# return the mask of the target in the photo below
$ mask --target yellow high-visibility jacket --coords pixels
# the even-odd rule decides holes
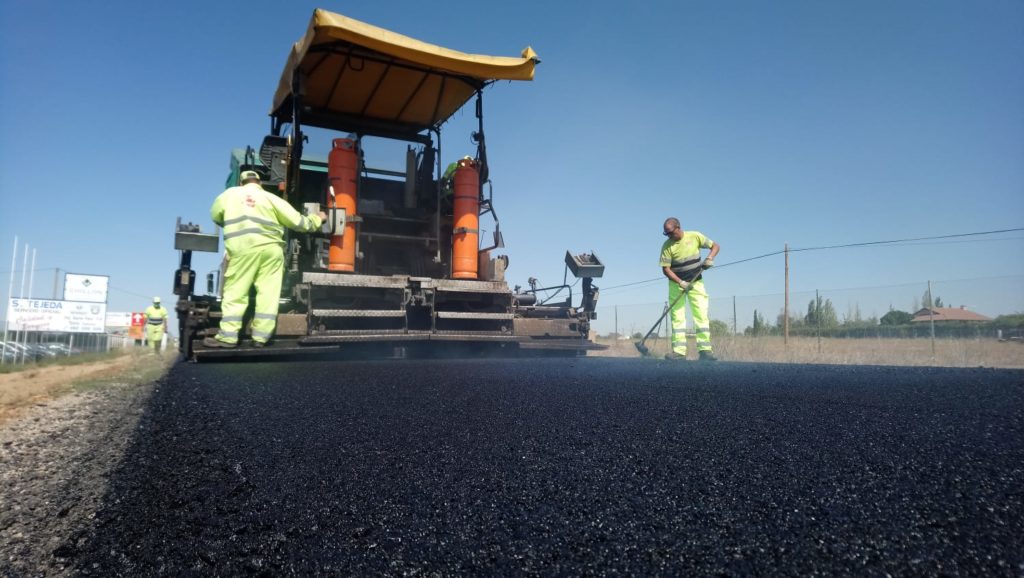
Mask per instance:
[[[715,243],[699,231],[684,231],[681,240],[668,239],[663,243],[659,263],[661,267],[670,267],[682,281],[693,281],[701,270],[701,248],[711,248]]]
[[[272,244],[284,245],[284,227],[298,231],[311,232],[318,230],[322,224],[318,215],[303,216],[283,199],[266,191],[257,183],[248,183],[244,185],[228,188],[215,199],[210,211],[212,220],[223,228],[225,249],[228,254],[242,252],[256,247]]]
[[[144,312],[147,322],[147,327],[151,327],[158,326],[162,328],[168,315],[167,309],[160,307],[159,308],[154,305],[150,305]]]

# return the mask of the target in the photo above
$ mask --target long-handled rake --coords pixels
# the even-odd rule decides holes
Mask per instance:
[[[668,305],[660,316],[640,342],[635,342],[634,345],[643,357],[650,357],[651,353],[649,349],[645,344],[648,338],[652,335],[672,309],[674,309],[676,305],[686,294],[689,290],[689,286],[686,290],[682,291],[670,305]],[[703,271],[691,282],[691,284],[702,278]]]

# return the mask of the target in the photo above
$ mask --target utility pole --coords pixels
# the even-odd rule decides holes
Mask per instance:
[[[619,337],[618,318],[618,307],[616,304],[614,309],[615,329],[615,337],[616,341],[617,341]]]
[[[28,297],[32,298],[33,287],[34,281],[34,274],[36,259],[36,255],[37,249],[33,247],[32,252],[32,258],[31,267],[29,273],[29,284]]]
[[[788,347],[789,325],[789,254],[788,243],[786,243],[784,247],[785,259],[785,286],[784,309],[784,346]]]
[[[54,281],[52,299],[57,300],[57,293],[59,276],[60,268],[56,268],[54,275]]]
[[[28,257],[28,250],[29,248],[27,242],[24,245],[24,254],[22,264],[22,273],[19,297],[23,299],[25,297],[24,293],[25,289],[25,275],[27,267]],[[19,342],[21,335],[21,331],[16,328],[15,339],[15,343]],[[22,363],[24,363],[24,349],[22,352],[21,359]]]
[[[36,259],[36,253],[37,249],[33,247],[32,252],[32,261],[30,270],[29,275],[29,285],[28,296],[31,300],[32,295],[34,278],[34,274]],[[24,341],[23,345],[27,345],[29,340],[29,329],[25,330],[23,339]]]
[[[14,279],[18,241],[17,235],[15,235],[14,246],[12,254],[12,259],[11,274],[7,297],[9,298],[4,302],[5,320],[3,342],[4,340],[3,350],[0,354],[0,364],[4,363],[5,356],[7,349],[8,333],[10,320],[9,316],[11,312],[9,306],[10,300],[13,296],[13,285]]]

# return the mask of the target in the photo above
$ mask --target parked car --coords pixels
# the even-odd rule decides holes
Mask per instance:
[[[49,348],[47,343],[36,343],[34,344],[28,344],[27,346],[29,350],[38,356],[38,359],[54,358],[59,355],[59,353]]]
[[[14,344],[8,345],[7,343],[0,341],[0,354],[4,363],[9,363],[15,361],[15,357],[18,350],[12,346]]]
[[[44,344],[47,349],[59,356],[65,356],[76,355],[82,353],[81,349],[75,348],[70,348],[67,344],[54,342]]]
[[[45,356],[45,354],[33,347],[24,344],[13,342],[7,342],[3,348],[5,362],[23,361],[30,362],[37,361]]]

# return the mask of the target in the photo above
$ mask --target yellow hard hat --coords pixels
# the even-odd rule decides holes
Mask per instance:
[[[249,180],[253,180],[260,181],[261,179],[260,175],[257,172],[249,170],[250,171],[243,171],[240,175],[240,182],[244,183]]]

